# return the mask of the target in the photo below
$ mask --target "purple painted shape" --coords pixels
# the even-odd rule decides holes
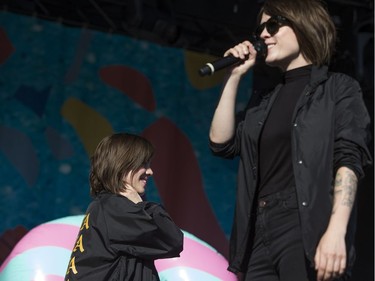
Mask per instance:
[[[40,165],[38,160],[37,155],[30,138],[21,132],[15,129],[6,127],[0,125],[0,150],[8,159],[12,163],[14,167],[22,176],[25,180],[29,186],[33,186],[36,182],[38,177]]]
[[[66,74],[65,77],[64,82],[68,84],[69,83],[73,82],[78,76],[81,65],[90,44],[92,36],[92,32],[88,30],[83,29],[82,32],[75,55],[73,62]]]
[[[15,98],[17,99],[26,106],[32,110],[40,117],[42,116],[45,110],[45,108],[50,92],[51,86],[47,86],[45,89],[40,91],[28,86],[22,85],[18,88],[18,89],[15,94]]]
[[[69,141],[62,136],[61,137],[60,133],[53,128],[51,127],[47,127],[45,131],[45,136],[47,140],[47,142],[55,158],[59,160],[65,159],[70,157],[74,154],[73,148]]]

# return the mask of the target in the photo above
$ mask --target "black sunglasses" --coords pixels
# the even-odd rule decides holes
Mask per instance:
[[[267,32],[272,36],[273,36],[278,32],[280,27],[288,25],[291,25],[290,21],[287,19],[281,16],[273,16],[270,18],[265,22],[264,22],[258,26],[255,30],[254,35],[257,39],[260,39],[260,36],[264,29],[266,28]]]

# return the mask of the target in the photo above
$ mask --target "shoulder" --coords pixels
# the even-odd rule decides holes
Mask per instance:
[[[114,212],[127,210],[131,210],[133,208],[139,209],[141,207],[141,203],[139,206],[131,201],[127,198],[123,196],[111,193],[101,193],[96,197],[92,203],[92,205],[95,205],[104,211],[110,211],[110,210]]]
[[[362,92],[361,87],[358,81],[354,78],[346,74],[337,72],[329,72],[328,77],[324,84],[326,92],[330,92],[334,96],[336,101],[339,99],[346,97],[362,97]]]
[[[343,73],[335,71],[332,71],[326,66],[317,67],[319,66],[313,66],[312,68],[310,84],[313,85],[326,84],[330,85],[337,84],[348,84],[359,85],[358,81],[353,77]]]
[[[359,82],[353,77],[343,73],[337,72],[328,72],[328,80],[330,80],[332,82],[345,83],[349,83],[349,84],[353,83],[354,84],[359,85]]]

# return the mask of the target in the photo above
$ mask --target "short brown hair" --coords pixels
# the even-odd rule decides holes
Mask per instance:
[[[335,49],[336,39],[336,28],[327,10],[325,3],[319,0],[266,0],[260,11],[258,19],[258,23],[263,13],[272,16],[282,16],[289,20],[296,35],[302,54],[305,58],[307,60],[318,66],[329,64]]]
[[[124,133],[118,133],[106,137],[99,143],[91,159],[90,182],[90,192],[92,196],[95,196],[102,191],[106,191],[117,194],[123,190],[123,184],[122,177],[130,172],[134,172],[138,170],[147,163],[150,162],[154,152],[154,149],[151,143],[143,137],[136,135]]]

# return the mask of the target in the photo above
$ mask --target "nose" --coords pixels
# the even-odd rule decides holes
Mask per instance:
[[[149,167],[148,169],[147,167],[146,173],[147,175],[152,176],[153,174],[153,170]]]
[[[264,28],[261,33],[260,36],[260,38],[265,39],[270,37],[272,36],[268,33],[267,28]]]

